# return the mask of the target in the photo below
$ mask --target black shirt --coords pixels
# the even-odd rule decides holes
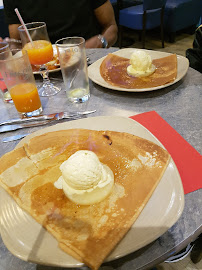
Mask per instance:
[[[14,9],[17,7],[25,23],[36,22],[46,22],[49,37],[52,43],[61,38],[71,36],[83,36],[86,40],[91,37],[100,33],[101,31],[100,27],[98,23],[94,14],[94,10],[106,2],[107,0],[42,0],[4,0],[4,7],[7,24],[20,24],[20,23]]]

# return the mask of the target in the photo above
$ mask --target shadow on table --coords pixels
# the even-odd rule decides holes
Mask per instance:
[[[180,89],[180,85],[184,84],[183,83],[183,79],[170,86],[168,86],[164,88],[150,91],[138,92],[119,91],[111,89],[105,88],[94,83],[93,84],[96,89],[104,93],[105,93],[116,96],[133,97],[137,99],[142,99],[142,98],[146,99],[157,98],[155,97],[160,97],[167,94],[172,91],[179,91]],[[96,97],[96,94],[94,90],[94,94]]]

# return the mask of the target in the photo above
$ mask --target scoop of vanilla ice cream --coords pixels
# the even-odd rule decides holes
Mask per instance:
[[[132,54],[130,60],[130,64],[132,64],[127,67],[127,73],[132,76],[147,76],[151,74],[155,71],[155,67],[152,63],[152,60],[150,55],[143,50],[135,50]]]
[[[140,50],[135,50],[132,54],[130,59],[130,63],[133,67],[135,69],[141,71],[145,71],[150,69],[152,64],[152,61],[150,55],[145,52],[146,51]]]
[[[60,182],[62,181],[62,187],[64,192],[69,199],[78,204],[86,205],[96,203],[104,199],[111,192],[114,182],[114,177],[113,173],[110,168],[106,165],[102,164],[97,156],[94,152],[86,150],[80,150],[75,153],[67,160],[61,164],[60,168],[62,175],[55,184],[56,188],[60,186]]]
[[[99,183],[102,173],[102,166],[97,156],[94,152],[84,150],[80,150],[71,156],[69,158],[67,161],[63,162],[60,168],[63,177],[66,183],[71,187],[75,189],[82,190],[88,189],[93,187]]]

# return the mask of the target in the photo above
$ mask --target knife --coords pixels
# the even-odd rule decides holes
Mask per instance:
[[[0,126],[14,124],[20,124],[39,121],[49,121],[65,119],[74,118],[81,116],[90,114],[96,112],[96,110],[94,110],[90,111],[78,112],[74,113],[64,112],[56,113],[45,115],[36,116],[32,117],[25,118],[19,119],[21,118],[15,119],[13,119],[2,122],[0,122]]]
[[[21,124],[9,124],[11,125],[7,124],[6,126],[6,124],[2,126],[0,126],[0,133],[8,132],[10,131],[14,131],[20,129],[32,127],[44,125],[48,123],[50,123],[50,121],[41,121],[37,122],[33,122]]]
[[[28,133],[26,134],[20,134],[7,137],[3,138],[2,140],[4,143],[18,140],[23,138],[27,136],[28,135],[30,134]]]

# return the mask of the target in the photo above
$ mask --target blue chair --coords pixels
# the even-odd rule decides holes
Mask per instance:
[[[125,8],[127,8],[131,6],[142,4],[143,0],[110,0],[111,3],[114,10],[116,22],[117,22],[117,26],[119,23],[119,10]]]
[[[122,45],[122,41],[123,27],[125,27],[136,30],[141,30],[142,32],[142,48],[145,48],[145,34],[146,30],[154,29],[155,28],[159,26],[161,26],[161,32],[162,48],[164,48],[164,29],[163,25],[164,17],[164,12],[166,1],[167,0],[143,0],[143,4],[130,7],[122,9],[119,12],[119,46],[121,49]]]
[[[200,18],[200,4],[202,8],[202,0],[167,0],[165,7],[164,18],[164,30],[167,34],[168,33],[170,43],[171,42],[175,42],[176,32],[184,30],[188,30],[193,35],[196,29],[199,24]]]

